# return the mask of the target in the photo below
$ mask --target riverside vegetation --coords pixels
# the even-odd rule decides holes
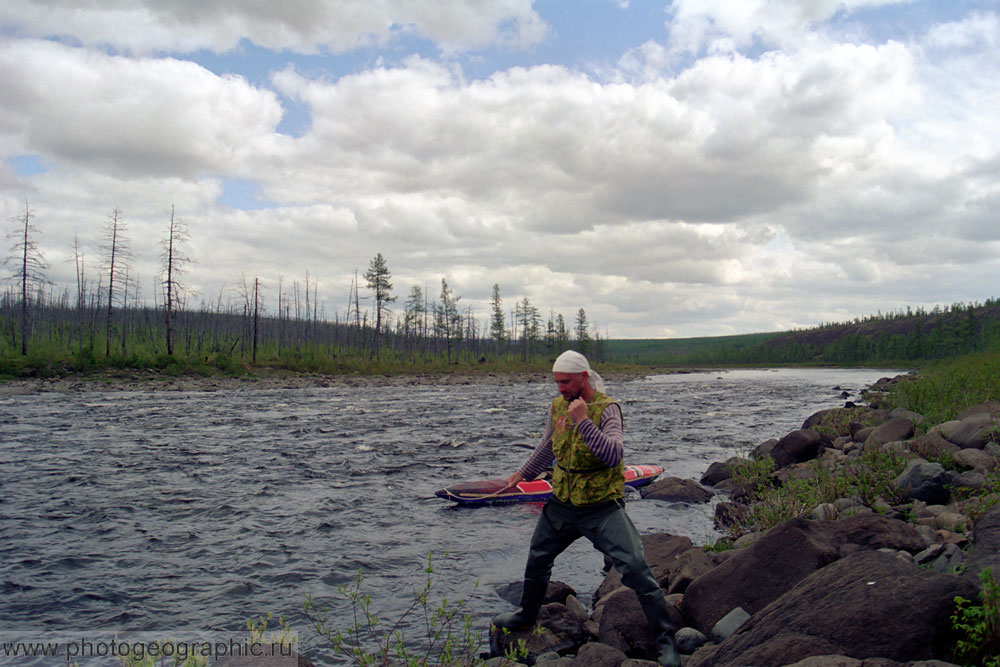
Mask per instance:
[[[865,393],[865,405],[850,405],[810,415],[801,428],[745,454],[711,465],[700,482],[727,497],[716,505],[717,522],[726,535],[713,544],[694,545],[686,536],[644,535],[647,557],[674,612],[685,665],[796,665],[800,667],[1000,665],[1000,351],[988,351],[940,362],[915,375],[881,379]],[[462,604],[429,603],[432,580],[417,594],[415,605],[428,617],[428,650],[415,654],[393,624],[385,631],[367,610],[371,601],[360,592],[361,574],[344,598],[365,610],[357,627],[334,631],[317,622],[316,630],[356,664],[455,664],[618,665],[652,656],[653,643],[633,594],[610,569],[588,610],[564,584],[552,583],[536,628],[523,632],[490,631],[489,653],[479,653],[479,640],[467,620],[460,622]],[[675,491],[679,480],[662,480],[643,491],[644,499],[698,502],[698,495]]]

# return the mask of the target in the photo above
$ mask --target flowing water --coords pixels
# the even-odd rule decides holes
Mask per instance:
[[[288,617],[308,655],[326,661],[303,613],[303,594],[327,601],[361,569],[378,611],[388,620],[403,611],[423,578],[428,554],[434,553],[437,582],[432,596],[468,599],[474,625],[485,633],[491,613],[511,608],[495,594],[496,587],[519,579],[539,503],[459,507],[434,497],[433,491],[454,482],[508,475],[520,465],[541,431],[555,386],[525,383],[513,385],[355,387],[197,392],[50,393],[0,396],[0,631],[34,632],[106,629],[171,633],[189,629],[239,632],[250,618],[267,612]],[[727,458],[796,428],[815,410],[843,405],[842,389],[856,399],[861,389],[894,370],[783,369],[666,375],[610,384],[608,392],[622,403],[626,421],[626,462],[661,464],[668,475],[698,479],[711,462]],[[630,492],[627,507],[640,532],[686,534],[697,543],[713,542],[712,503],[695,507],[645,500]],[[602,579],[602,556],[581,540],[557,561],[553,577],[572,585],[586,604]],[[348,605],[331,604],[331,620],[342,627],[353,624]]]

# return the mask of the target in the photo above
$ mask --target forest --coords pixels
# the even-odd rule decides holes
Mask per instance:
[[[445,368],[456,365],[489,366],[531,365],[572,345],[600,360],[604,342],[581,306],[570,325],[561,313],[550,312],[547,321],[526,296],[509,308],[504,304],[499,285],[494,283],[487,321],[481,321],[470,307],[465,309],[444,276],[436,296],[413,284],[401,308],[395,310],[391,270],[381,252],[372,258],[363,276],[354,275],[345,310],[328,315],[319,308],[318,282],[306,273],[303,282],[277,280],[277,293],[269,293],[260,276],[242,276],[236,287],[193,306],[194,296],[185,288],[184,277],[190,262],[183,251],[189,240],[188,228],[171,210],[161,241],[161,267],[154,281],[151,304],[145,299],[132,266],[128,230],[120,210],[112,209],[105,224],[97,280],[77,244],[73,251],[76,286],[57,289],[47,278],[48,265],[39,248],[33,212],[26,200],[22,211],[15,219],[6,265],[12,275],[0,299],[0,375],[9,377],[74,373],[104,368],[153,368],[172,372],[241,373],[258,366],[328,373],[393,371],[408,368]]]
[[[804,330],[717,337],[665,340],[607,340],[605,356],[610,361],[648,365],[686,365],[697,364],[742,365],[811,364],[841,365],[926,362],[983,351],[1000,349],[1000,300],[989,299],[984,303],[955,304],[935,307],[930,310],[909,308],[885,314],[881,313],[840,323],[826,323]]]
[[[915,363],[1000,348],[1000,301],[901,310],[797,331],[680,339],[614,339],[590,323],[584,306],[578,309],[570,326],[563,314],[550,311],[548,318],[526,297],[505,307],[499,284],[493,284],[490,309],[484,322],[460,301],[443,276],[436,296],[417,285],[412,286],[401,308],[395,308],[391,270],[381,253],[375,254],[363,276],[354,275],[345,310],[330,317],[319,309],[318,283],[306,273],[303,283],[278,280],[277,294],[264,299],[261,277],[243,277],[236,288],[194,306],[182,280],[189,262],[184,253],[188,230],[171,210],[161,243],[161,271],[154,281],[153,304],[144,301],[131,268],[127,231],[118,208],[108,216],[99,274],[95,285],[79,252],[75,251],[76,287],[58,290],[46,279],[47,264],[38,247],[31,209],[26,201],[23,214],[16,218],[7,262],[11,277],[0,297],[0,378],[60,375],[104,369],[154,369],[172,373],[245,373],[259,367],[323,373],[435,371],[454,368],[496,370],[543,369],[562,350],[571,347],[587,354],[593,363],[644,366]]]

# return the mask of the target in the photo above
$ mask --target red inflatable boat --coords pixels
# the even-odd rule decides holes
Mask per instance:
[[[544,479],[529,481],[523,481],[512,487],[504,489],[507,483],[506,477],[484,480],[460,483],[435,491],[437,497],[464,504],[508,502],[540,501],[546,499],[552,492],[551,481]],[[662,472],[662,467],[653,465],[625,465],[625,485],[633,487],[641,487],[654,481]]]

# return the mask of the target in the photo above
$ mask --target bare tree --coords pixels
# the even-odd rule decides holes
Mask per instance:
[[[127,286],[127,267],[130,254],[125,234],[126,230],[120,209],[115,207],[110,215],[105,228],[105,244],[104,249],[105,268],[108,274],[106,334],[106,356],[110,357],[113,322],[113,307],[117,296],[116,287],[120,287],[124,290]]]
[[[175,210],[172,204],[167,237],[162,241],[163,249],[162,255],[164,278],[162,282],[165,294],[165,316],[167,355],[174,355],[174,337],[173,318],[175,310],[181,301],[184,288],[179,279],[184,272],[184,265],[191,260],[181,252],[181,245],[190,238],[185,224],[175,217]]]
[[[28,340],[31,328],[29,294],[32,290],[32,285],[45,283],[44,272],[48,267],[34,238],[38,231],[31,222],[33,216],[27,199],[25,199],[24,213],[11,219],[19,226],[7,236],[15,242],[11,247],[11,254],[6,261],[14,266],[14,278],[17,283],[20,294],[21,326],[21,354],[26,356],[28,352]]]

